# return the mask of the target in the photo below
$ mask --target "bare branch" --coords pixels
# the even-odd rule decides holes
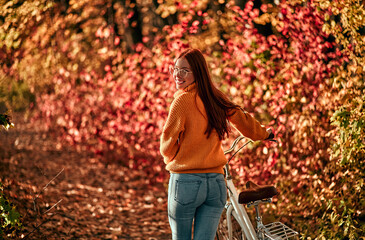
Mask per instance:
[[[50,208],[46,211],[42,214],[46,214],[48,212],[62,201],[64,199],[62,199],[60,200]]]
[[[64,170],[64,168],[62,168],[62,170],[53,178],[48,182],[45,186],[38,194],[35,198],[34,200],[33,198],[33,202],[35,210],[36,212],[36,201],[40,194],[47,188],[49,184],[61,174]]]

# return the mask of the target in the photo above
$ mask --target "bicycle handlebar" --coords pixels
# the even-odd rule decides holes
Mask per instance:
[[[227,154],[233,151],[236,146],[241,140],[245,138],[245,137],[241,135],[242,136],[237,137],[234,141],[231,146],[228,150],[224,151],[224,154]]]

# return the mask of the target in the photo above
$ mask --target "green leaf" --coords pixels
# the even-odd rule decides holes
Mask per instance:
[[[10,211],[8,215],[8,220],[12,226],[15,226],[18,222],[19,224],[19,220],[20,216],[19,212],[16,211],[14,207],[10,210]]]
[[[6,130],[7,130],[12,127],[14,127],[14,124],[10,122],[9,117],[8,115],[4,114],[0,114],[0,125]]]
[[[333,201],[331,200],[330,199],[327,205],[327,210],[331,209],[333,205]]]
[[[345,206],[345,201],[344,200],[340,200],[340,206],[338,207],[342,208],[341,207]]]
[[[339,227],[343,225],[344,221],[343,219],[340,219],[338,225]]]
[[[350,116],[350,112],[342,109],[340,109],[336,111],[331,118],[331,121],[335,121],[335,119],[340,118],[344,118],[344,117],[348,118]]]
[[[2,196],[0,198],[0,209],[5,212],[9,212],[11,209],[11,208],[8,201]]]
[[[325,21],[328,21],[330,18],[330,16],[327,12],[325,15]]]

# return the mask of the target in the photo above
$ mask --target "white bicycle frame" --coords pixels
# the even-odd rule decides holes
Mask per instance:
[[[288,239],[291,237],[298,235],[298,233],[279,222],[277,222],[264,226],[261,220],[261,216],[259,214],[258,204],[255,204],[257,225],[257,231],[253,226],[244,206],[238,203],[239,195],[233,183],[233,181],[229,171],[229,160],[231,160],[239,150],[246,146],[246,145],[253,141],[248,141],[235,152],[228,161],[225,167],[225,176],[228,193],[228,199],[226,205],[226,216],[229,240],[232,240],[232,216],[236,219],[242,230],[242,239],[252,240],[273,239]],[[232,152],[235,148],[237,144],[240,140],[244,139],[246,137],[240,136],[235,140],[230,149],[226,150],[224,153],[226,154]],[[271,199],[268,199],[261,202],[271,202]],[[267,238],[265,237],[268,233],[271,237]]]
[[[229,171],[229,160],[225,167],[225,175],[226,183],[228,191],[228,199],[231,199],[227,203],[226,207],[227,209],[226,214],[227,224],[229,236],[229,240],[232,240],[232,221],[231,217],[234,216],[243,231],[242,239],[253,240],[258,240],[255,228],[254,228],[246,211],[243,205],[238,203],[238,193],[233,183],[232,178]],[[240,136],[235,140],[230,149],[229,149],[224,152],[226,154],[232,152],[235,148],[237,144],[240,140],[244,139],[246,137]],[[235,154],[242,148],[252,141],[249,141],[238,150],[236,152],[230,159],[232,159]]]
[[[238,193],[235,187],[231,178],[229,178],[228,180],[227,178],[227,183],[228,195],[230,200],[227,203],[227,209],[226,214],[227,224],[229,236],[229,240],[232,240],[232,221],[231,217],[234,216],[243,231],[244,236],[243,234],[242,239],[248,238],[246,239],[249,240],[258,240],[256,233],[256,231],[252,224],[248,215],[245,208],[244,209],[243,205],[238,203]]]

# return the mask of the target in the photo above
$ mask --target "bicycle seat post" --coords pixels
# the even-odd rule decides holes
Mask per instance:
[[[257,229],[258,237],[259,240],[263,240],[264,238],[264,232],[261,230],[265,228],[265,227],[262,221],[262,218],[260,212],[259,205],[262,203],[269,203],[273,200],[271,198],[263,200],[258,200],[249,204],[248,203],[248,207],[252,205],[254,205],[256,214],[255,220],[256,218],[256,224]]]

